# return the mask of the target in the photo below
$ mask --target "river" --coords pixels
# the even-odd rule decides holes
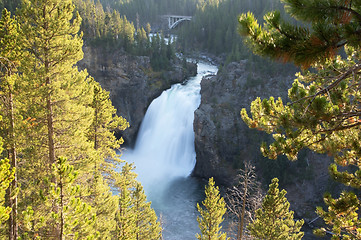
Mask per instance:
[[[135,163],[138,178],[144,187],[148,200],[152,202],[152,206],[161,220],[163,229],[163,236],[165,240],[180,240],[195,239],[195,234],[199,232],[197,220],[197,213],[196,204],[203,200],[204,183],[199,182],[198,180],[189,176],[195,166],[196,156],[194,145],[194,133],[193,128],[194,112],[198,107],[200,103],[200,83],[203,77],[210,74],[215,74],[218,70],[216,66],[201,62],[198,64],[197,75],[187,80],[185,84],[176,84],[164,92],[150,104],[143,120],[139,131],[134,149],[129,149],[123,152],[122,159]]]

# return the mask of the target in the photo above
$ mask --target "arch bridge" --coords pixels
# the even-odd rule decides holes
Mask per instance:
[[[168,27],[169,29],[173,29],[179,24],[184,21],[191,21],[192,17],[193,16],[186,16],[170,15],[163,15],[163,18],[166,18],[168,21]]]

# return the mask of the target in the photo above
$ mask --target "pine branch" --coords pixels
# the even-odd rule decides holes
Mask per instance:
[[[361,125],[361,122],[357,122],[355,123],[350,125],[342,126],[330,129],[326,129],[318,132],[319,133],[332,132],[336,131],[340,131],[350,129]]]
[[[318,96],[326,93],[332,89],[338,86],[338,84],[348,77],[348,76],[352,74],[356,71],[359,71],[361,68],[361,64],[356,64],[355,66],[347,71],[337,78],[335,78],[335,81],[331,84],[316,93],[316,94],[308,96],[302,98],[292,102],[286,105],[290,106],[296,103],[312,98],[311,102],[309,104],[310,106],[315,99]],[[309,106],[308,106],[305,111],[307,111],[307,110]]]
[[[360,14],[356,11],[351,8],[346,7],[342,6],[332,6],[329,8],[333,9],[346,11],[351,13],[357,18],[360,23],[361,21],[361,14]]]

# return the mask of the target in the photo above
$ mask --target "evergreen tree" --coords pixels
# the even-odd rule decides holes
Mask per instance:
[[[116,217],[117,224],[116,231],[116,235],[118,239],[126,240],[131,239],[136,239],[136,230],[135,215],[132,209],[132,199],[131,192],[135,189],[135,184],[136,173],[132,172],[134,168],[132,164],[125,163],[122,167],[122,170],[118,177],[116,181],[116,185],[119,190],[119,202],[118,211]]]
[[[85,136],[91,122],[91,110],[90,106],[92,94],[86,71],[79,72],[75,64],[83,57],[81,35],[78,34],[81,20],[77,14],[74,18],[73,11],[74,7],[70,0],[63,1],[57,0],[52,1],[42,0],[24,0],[22,8],[20,12],[22,36],[22,46],[25,51],[26,57],[22,58],[22,86],[26,91],[28,107],[23,109],[23,116],[33,120],[34,125],[23,130],[32,140],[32,144],[24,150],[23,156],[26,160],[19,171],[24,179],[24,191],[22,191],[22,209],[30,205],[36,217],[44,222],[33,227],[31,231],[35,234],[36,229],[42,229],[43,236],[54,236],[58,238],[62,234],[58,225],[50,223],[55,219],[50,214],[59,214],[60,208],[58,204],[51,204],[52,195],[52,186],[58,184],[56,176],[52,170],[52,166],[56,164],[58,156],[64,156],[79,174],[75,182],[86,182],[85,175],[89,170],[91,161],[89,149],[92,147]],[[42,224],[47,226],[43,228]]]
[[[209,180],[208,186],[206,186],[205,191],[206,198],[202,203],[204,210],[197,202],[197,208],[201,216],[196,218],[197,219],[201,233],[196,235],[197,239],[202,240],[223,240],[228,239],[226,233],[222,233],[220,224],[224,221],[223,216],[226,211],[226,205],[224,199],[220,197],[218,188],[215,183],[212,177]]]
[[[10,169],[9,159],[1,159],[0,162],[0,225],[4,224],[9,217],[9,215],[12,209],[9,207],[5,205],[5,197],[6,191],[13,180],[14,179],[15,169]],[[3,142],[1,138],[0,139],[0,153],[2,153],[3,149]],[[0,116],[0,121],[2,121],[1,117]]]
[[[74,167],[70,166],[65,158],[60,157],[53,167],[54,176],[57,184],[51,183],[49,194],[43,196],[42,203],[42,207],[48,211],[46,213],[37,210],[30,206],[23,213],[24,217],[23,224],[23,232],[22,237],[25,239],[32,239],[36,238],[45,239],[91,239],[98,236],[94,228],[95,219],[95,215],[92,210],[90,205],[86,204],[80,197],[83,191],[81,186],[74,183],[78,173],[74,169]]]
[[[87,82],[87,72],[79,72],[75,64],[83,57],[81,36],[78,34],[81,20],[78,14],[73,20],[73,6],[70,0],[49,2],[45,0],[41,1],[33,0],[25,0],[23,6],[21,13],[23,40],[25,49],[29,54],[24,63],[24,73],[28,86],[34,93],[36,100],[46,99],[46,102],[35,102],[41,112],[42,109],[42,115],[38,116],[39,124],[44,124],[44,130],[46,130],[46,137],[48,156],[48,167],[55,163],[58,155],[65,151],[69,154],[72,146],[85,147],[70,142],[72,139],[77,140],[83,136],[75,136],[88,127],[90,112],[85,108],[89,101],[89,92],[90,88]],[[73,162],[73,157],[68,159]],[[71,127],[75,131],[70,131]]]
[[[251,105],[252,119],[248,116],[244,108],[241,113],[244,120],[250,127],[265,131],[273,135],[275,141],[268,146],[263,143],[261,150],[265,156],[274,159],[279,155],[284,154],[291,160],[296,160],[298,152],[303,148],[308,148],[319,153],[326,153],[334,157],[335,163],[330,165],[329,172],[334,179],[348,186],[361,189],[360,132],[360,113],[359,108],[361,92],[359,87],[360,75],[360,54],[361,40],[358,28],[361,12],[361,3],[357,1],[339,1],[323,0],[318,1],[296,0],[285,0],[285,8],[293,17],[306,23],[311,28],[296,26],[282,20],[278,12],[268,13],[265,17],[265,25],[261,27],[251,13],[241,15],[240,19],[241,33],[246,36],[247,41],[255,52],[261,55],[285,61],[291,61],[306,68],[311,65],[315,70],[297,74],[297,78],[288,93],[290,102],[285,105],[281,99],[256,99]],[[345,238],[351,239],[360,238],[361,226],[359,217],[360,202],[357,196],[351,192],[345,192],[337,199],[333,199],[330,194],[326,194],[325,201],[329,210],[325,211],[319,208],[318,212],[331,227],[334,239]],[[346,57],[334,56],[340,48],[345,50]],[[339,170],[337,165],[345,167],[350,166],[355,166],[346,170]]]
[[[119,155],[116,154],[116,149],[119,149],[121,144],[123,143],[123,139],[121,137],[118,141],[114,135],[115,130],[125,130],[130,124],[122,117],[116,116],[116,111],[109,98],[109,93],[102,88],[99,83],[92,81],[93,87],[93,100],[90,106],[93,110],[93,120],[88,132],[88,140],[92,142],[93,148],[97,153],[95,158],[97,159],[94,168],[94,175],[100,170],[104,173],[111,174],[111,173],[119,160]]]
[[[123,43],[125,50],[131,52],[134,41],[135,29],[134,25],[127,20],[126,16],[123,16],[122,18],[122,22],[123,24],[121,28],[121,35]]]
[[[0,188],[0,224],[2,224],[7,221],[12,210],[11,207],[5,205],[5,197],[6,191],[8,188],[11,182],[14,178],[15,168],[14,170],[10,170],[10,165],[8,160],[7,159],[4,159],[0,160]]]
[[[285,196],[286,192],[285,190],[279,191],[278,186],[278,179],[274,178],[269,186],[269,190],[262,203],[262,207],[256,211],[255,220],[247,226],[252,236],[258,239],[278,239],[291,240],[300,239],[303,237],[304,233],[300,231],[301,228],[304,222],[303,220],[297,221],[293,221],[293,211],[289,211],[289,207],[290,205]]]
[[[120,239],[129,239],[140,240],[145,239],[154,240],[158,240],[162,239],[162,230],[156,216],[155,212],[151,207],[151,203],[147,201],[142,185],[136,180],[136,175],[133,171],[134,167],[132,164],[125,163],[122,168],[122,171],[117,180],[117,185],[120,191],[119,196],[119,209],[117,215],[117,237]]]
[[[96,237],[96,234],[94,230],[95,217],[90,206],[81,200],[80,196],[82,191],[80,190],[81,186],[74,183],[78,173],[74,171],[74,167],[69,165],[66,158],[59,157],[57,163],[53,165],[54,174],[57,179],[57,185],[53,184],[51,190],[54,200],[59,206],[59,210],[52,215],[55,223],[60,232],[60,239],[67,239],[71,238],[88,239],[92,237]]]
[[[132,194],[132,199],[133,209],[135,217],[135,226],[137,231],[136,234],[136,240],[148,239],[151,240],[162,240],[162,230],[157,218],[155,211],[151,207],[151,202],[147,202],[146,196],[143,189],[142,185],[138,182]]]
[[[10,160],[11,169],[16,169],[18,160],[17,159],[18,148],[21,143],[25,143],[19,139],[20,132],[19,131],[21,119],[17,106],[17,102],[21,91],[18,87],[20,79],[18,75],[19,60],[22,55],[19,42],[19,26],[15,19],[9,15],[11,13],[4,9],[0,20],[0,57],[1,70],[0,95],[2,102],[0,106],[1,112],[3,119],[0,126],[0,132],[5,142],[5,146],[8,157]],[[18,234],[17,211],[18,200],[16,193],[18,188],[17,173],[16,173],[7,194],[8,200],[7,202],[12,209],[9,220],[9,225],[8,234],[10,240],[17,239]]]
[[[114,236],[114,232],[116,228],[116,221],[115,217],[117,212],[118,207],[117,202],[117,196],[114,195],[110,186],[109,185],[109,181],[103,178],[103,177],[100,171],[96,172],[90,188],[88,191],[88,196],[89,200],[87,201],[92,208],[94,216],[96,216],[95,223],[91,226],[97,231],[96,235],[101,236],[101,239],[110,239]]]
[[[116,149],[119,149],[123,141],[122,139],[117,140],[114,135],[114,130],[123,130],[129,125],[125,119],[116,115],[116,110],[113,106],[109,98],[109,93],[101,88],[100,84],[92,80],[91,83],[93,86],[93,100],[90,106],[93,110],[93,120],[88,131],[88,139],[93,145],[94,154],[92,157],[94,160],[93,170],[88,172],[89,183],[91,184],[90,193],[89,193],[92,197],[91,204],[95,209],[97,217],[95,225],[96,228],[104,239],[108,238],[110,239],[116,226],[115,215],[117,211],[117,197],[112,194],[110,190],[110,185],[115,185],[114,180],[118,174],[116,168],[120,162],[119,155],[116,154]]]

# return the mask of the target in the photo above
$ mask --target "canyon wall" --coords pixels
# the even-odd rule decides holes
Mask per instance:
[[[83,47],[84,59],[78,64],[81,69],[86,68],[91,76],[100,83],[103,88],[110,92],[110,97],[119,115],[123,116],[130,123],[130,127],[123,132],[118,134],[125,139],[125,146],[133,146],[135,142],[137,133],[146,111],[152,100],[159,96],[163,90],[168,89],[173,83],[180,83],[189,77],[196,74],[196,65],[191,63],[185,63],[178,59],[173,62],[171,71],[156,72],[151,69],[149,57],[141,56],[131,56],[121,51],[108,52],[98,48]]]
[[[258,179],[263,182],[264,189],[266,189],[272,178],[277,176],[280,180],[280,186],[288,191],[287,196],[296,215],[303,217],[306,222],[316,217],[315,206],[322,203],[322,196],[325,191],[334,192],[337,187],[334,181],[330,179],[327,170],[330,160],[327,156],[320,155],[307,151],[301,151],[298,161],[292,162],[283,157],[273,160],[264,158],[259,149],[262,141],[268,142],[272,141],[271,136],[254,129],[250,129],[241,119],[240,112],[243,107],[249,110],[251,102],[257,98],[281,97],[287,100],[287,91],[294,79],[295,67],[289,71],[276,72],[263,71],[259,67],[250,65],[246,60],[239,62],[233,62],[222,68],[216,76],[203,78],[201,85],[201,104],[195,112],[194,128],[195,132],[195,144],[197,156],[197,161],[192,175],[203,178],[214,177],[218,183],[228,186],[236,181],[237,170],[243,167],[244,161],[250,161],[256,168]]]

